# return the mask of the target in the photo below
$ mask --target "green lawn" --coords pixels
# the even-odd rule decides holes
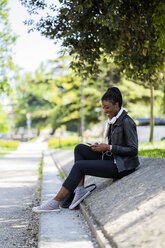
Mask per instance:
[[[56,149],[69,150],[74,150],[74,149],[76,145],[70,145],[66,146],[59,147]]]
[[[7,155],[5,154],[12,152],[10,151],[14,151],[18,148],[14,147],[2,147],[4,148],[0,148],[0,156],[2,156]]]
[[[161,141],[157,142],[152,143],[154,144],[147,142],[149,143],[140,143],[139,146],[139,156],[156,157],[158,157],[165,158],[165,141]]]
[[[12,151],[14,151],[18,148],[19,144],[19,141],[15,141],[9,140],[5,141],[7,140],[0,140],[0,156],[3,156]]]
[[[165,141],[160,141],[158,142],[154,142],[153,144],[148,142],[144,143],[139,143],[139,156],[156,157],[158,157],[165,158]],[[50,145],[49,143],[49,148],[52,149],[68,149],[73,150],[76,145],[76,143],[72,144],[72,142],[69,143],[71,144],[66,145],[66,142],[61,141],[61,145],[59,148],[57,141],[55,143],[54,140],[51,140],[52,144]]]
[[[0,156],[3,156],[7,154],[7,153],[0,152]]]

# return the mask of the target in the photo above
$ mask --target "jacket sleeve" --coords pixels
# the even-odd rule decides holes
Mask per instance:
[[[112,152],[117,155],[126,156],[136,156],[138,153],[138,139],[137,134],[136,125],[132,119],[130,118],[125,118],[123,122],[123,129],[124,133],[125,145],[121,146],[122,145],[112,145]]]

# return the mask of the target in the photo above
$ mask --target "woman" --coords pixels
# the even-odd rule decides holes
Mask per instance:
[[[138,140],[137,136],[136,125],[132,119],[128,116],[126,111],[122,107],[122,97],[121,93],[119,89],[115,87],[110,87],[103,96],[101,100],[102,106],[105,113],[109,117],[106,123],[105,136],[107,140],[107,144],[105,143],[99,144],[97,143],[88,145],[80,144],[76,146],[74,152],[75,162],[68,176],[60,190],[54,198],[46,203],[32,209],[36,212],[60,211],[60,202],[71,192],[75,191],[75,195],[73,200],[69,208],[74,209],[83,199],[87,197],[90,193],[84,186],[84,179],[85,175],[90,175],[99,177],[110,178],[120,178],[129,174],[133,172],[137,168],[139,164],[138,155]]]

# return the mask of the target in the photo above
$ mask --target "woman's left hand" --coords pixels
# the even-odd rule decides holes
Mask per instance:
[[[91,148],[93,151],[102,152],[109,150],[110,150],[110,146],[106,144],[102,143],[101,144],[97,144],[91,145]]]

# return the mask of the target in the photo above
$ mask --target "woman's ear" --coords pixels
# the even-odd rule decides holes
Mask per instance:
[[[119,107],[119,102],[116,102],[115,105],[116,109],[120,108]]]

